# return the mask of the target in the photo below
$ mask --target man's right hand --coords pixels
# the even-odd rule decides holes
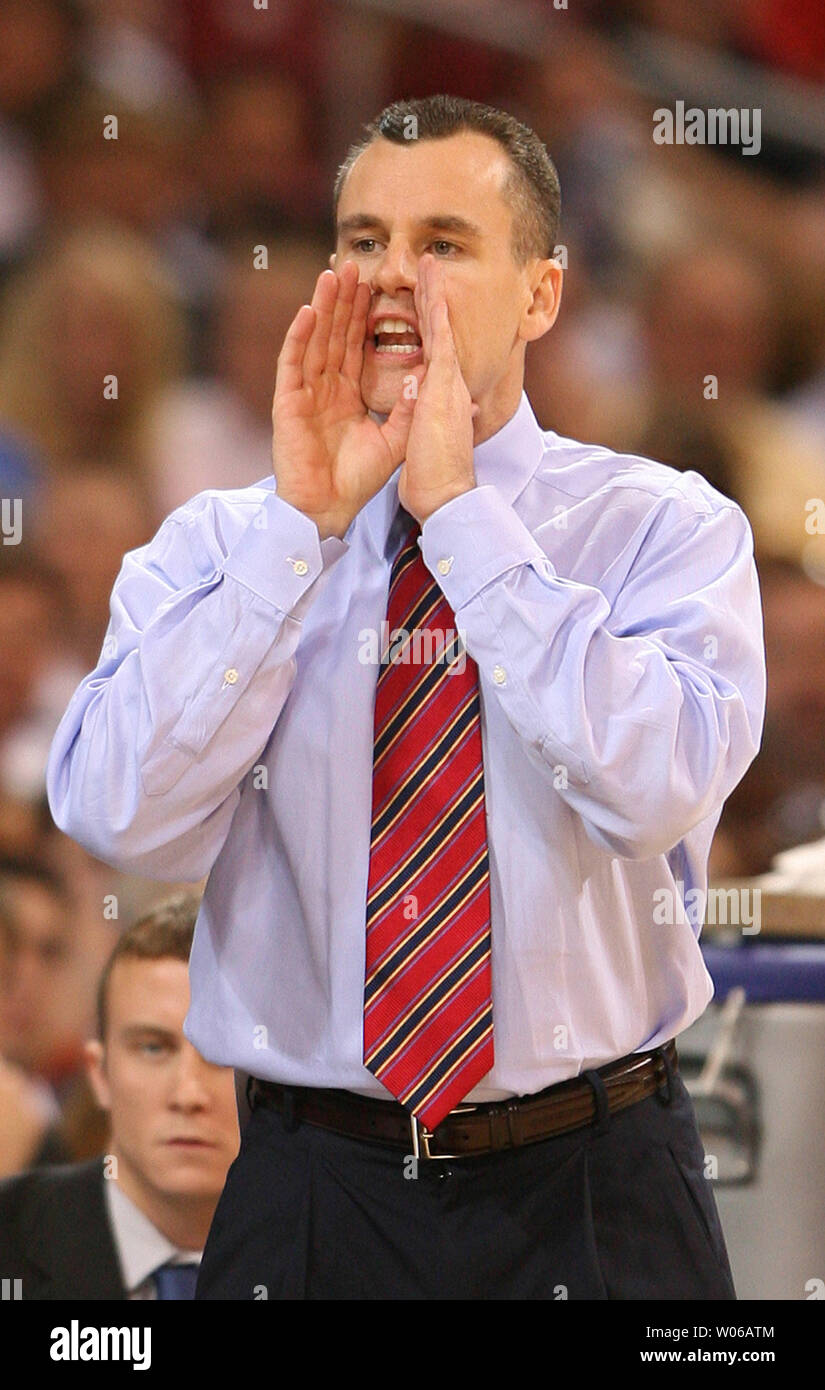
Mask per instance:
[[[370,418],[361,394],[360,384],[370,293],[368,283],[358,281],[358,266],[345,261],[339,274],[329,269],[319,276],[311,304],[302,306],[288,330],[278,361],[273,407],[273,465],[278,495],[316,522],[322,540],[331,535],[342,537],[361,508],[385,483],[404,458],[415,401],[414,391],[408,401],[403,392],[383,425]]]

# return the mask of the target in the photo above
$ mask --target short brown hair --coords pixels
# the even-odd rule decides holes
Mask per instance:
[[[512,168],[502,192],[513,205],[512,254],[517,264],[522,265],[532,258],[552,258],[559,230],[561,194],[557,171],[544,144],[535,132],[508,113],[475,101],[447,95],[433,95],[425,98],[393,102],[365,127],[363,138],[351,146],[338,171],[334,187],[333,206],[336,217],[343,184],[357,158],[379,137],[406,146],[413,140],[446,138],[465,130],[475,131],[495,139],[508,155]]]
[[[139,919],[122,934],[105,965],[98,986],[96,1007],[98,1036],[101,1041],[105,1040],[108,993],[112,971],[118,961],[125,958],[155,960],[170,957],[188,963],[200,901],[199,895],[183,892],[165,900]]]

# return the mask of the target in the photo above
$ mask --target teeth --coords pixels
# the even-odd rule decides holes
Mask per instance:
[[[404,321],[387,318],[376,322],[374,333],[403,333],[409,331],[414,331],[408,323]]]
[[[382,353],[411,354],[417,352],[420,348],[415,344],[379,344],[377,350]]]

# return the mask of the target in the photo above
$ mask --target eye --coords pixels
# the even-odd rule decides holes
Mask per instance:
[[[455,244],[443,239],[439,239],[431,243],[431,248],[437,255],[442,256],[448,255],[452,251],[457,251],[458,247]]]
[[[367,254],[371,253],[375,248],[378,242],[373,238],[362,238],[353,242],[353,250],[363,251]]]

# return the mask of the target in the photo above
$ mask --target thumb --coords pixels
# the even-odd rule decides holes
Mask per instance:
[[[421,385],[426,374],[426,367],[421,365],[404,376],[401,391],[398,398],[381,430],[396,465],[404,459],[411,424]]]

